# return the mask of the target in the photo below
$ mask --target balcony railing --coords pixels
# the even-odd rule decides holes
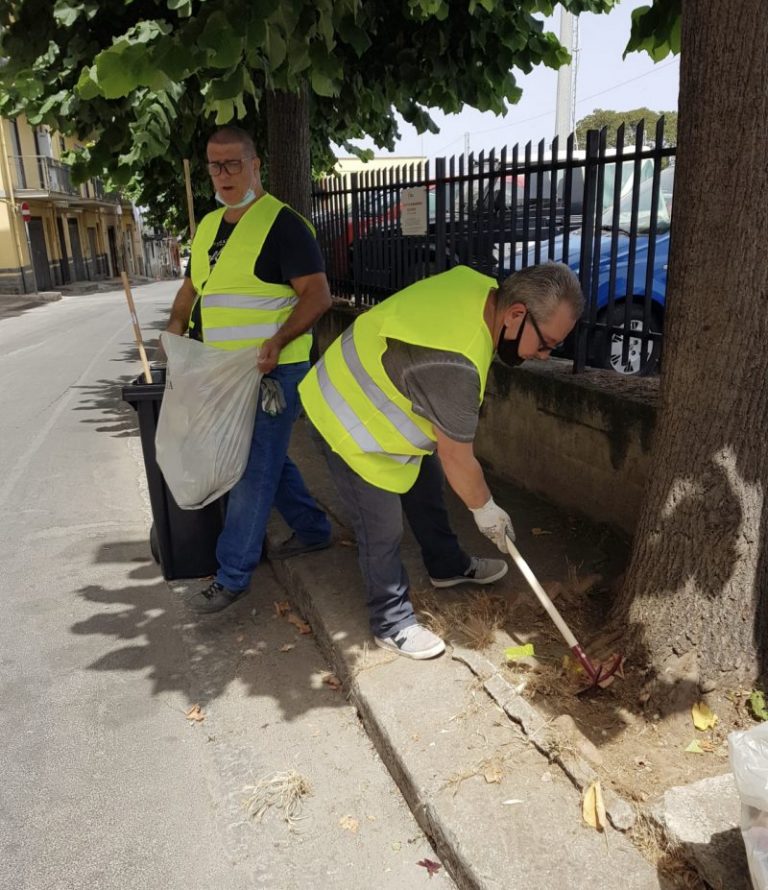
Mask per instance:
[[[24,155],[22,156],[10,156],[9,160],[14,190],[18,192],[44,192],[88,199],[114,202],[116,198],[115,194],[106,192],[102,180],[98,178],[91,179],[78,186],[73,183],[70,167],[50,157],[38,155]]]

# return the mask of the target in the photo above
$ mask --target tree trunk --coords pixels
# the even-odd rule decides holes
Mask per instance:
[[[725,9],[718,0],[683,0],[679,130],[660,408],[648,491],[637,529],[629,572],[613,616],[628,621],[637,656],[655,669],[657,701],[668,710],[682,707],[682,699],[697,694],[700,685],[729,681],[750,683],[765,672],[767,647],[765,605],[768,576],[766,541],[768,470],[768,165],[765,136],[768,114],[768,21],[763,0],[744,0]]]
[[[305,80],[299,93],[267,92],[266,99],[268,156],[267,164],[269,192],[309,219],[311,215],[311,175],[309,109],[309,91]]]

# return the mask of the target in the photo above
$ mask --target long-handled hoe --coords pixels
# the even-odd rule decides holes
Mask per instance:
[[[596,664],[591,661],[581,646],[522,556],[513,542],[506,536],[506,543],[507,548],[515,563],[542,605],[552,619],[571,650],[572,654],[584,670],[590,681],[590,688],[608,686],[608,682],[621,667],[624,658],[617,654],[604,664]]]

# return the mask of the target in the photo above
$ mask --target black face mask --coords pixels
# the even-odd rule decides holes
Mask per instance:
[[[497,357],[506,365],[513,368],[519,366],[525,359],[518,354],[519,345],[524,329],[525,324],[527,317],[527,312],[520,325],[517,336],[512,340],[507,340],[503,337],[506,331],[506,324],[502,327],[497,344]]]

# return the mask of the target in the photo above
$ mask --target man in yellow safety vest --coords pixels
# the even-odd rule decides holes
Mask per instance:
[[[273,504],[281,513],[294,533],[279,555],[286,556],[327,547],[331,540],[331,524],[307,491],[298,469],[286,455],[292,426],[300,407],[296,388],[308,370],[312,326],[332,303],[320,251],[310,222],[262,189],[259,160],[251,136],[237,127],[224,127],[212,135],[207,144],[207,167],[221,208],[206,215],[195,232],[188,271],[173,304],[168,330],[181,336],[186,332],[214,348],[231,350],[260,345],[258,366],[265,375],[245,474],[229,493],[225,525],[217,543],[218,572],[213,582],[186,601],[195,612],[210,613],[226,608],[248,590],[253,571],[260,560],[268,517]]]
[[[418,622],[408,595],[408,579],[399,554],[403,509],[416,537],[432,584],[440,588],[462,583],[488,584],[504,576],[508,568],[504,560],[469,557],[461,548],[449,524],[442,497],[443,475],[473,515],[480,531],[506,553],[505,534],[515,539],[509,514],[495,504],[472,447],[489,369],[494,355],[512,367],[529,358],[546,359],[571,330],[584,309],[579,280],[565,264],[549,263],[515,272],[501,284],[463,265],[410,286],[363,314],[330,347],[298,388],[307,416],[321,436],[332,474],[354,527],[374,638],[378,646],[418,660],[442,654],[444,641]]]

